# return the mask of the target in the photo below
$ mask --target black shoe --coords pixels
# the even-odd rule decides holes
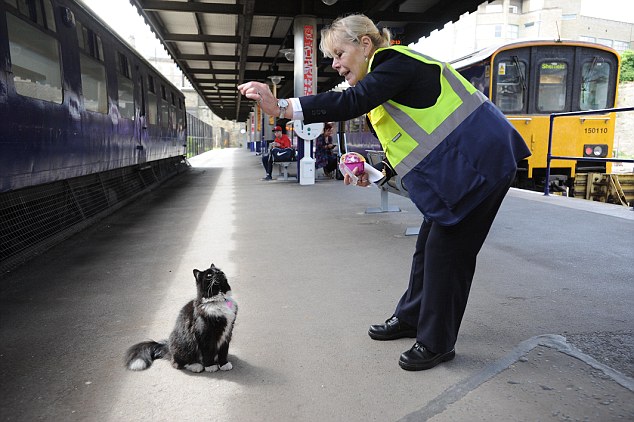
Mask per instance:
[[[412,371],[416,371],[430,369],[443,362],[452,360],[455,356],[455,349],[445,353],[433,353],[428,350],[422,345],[416,342],[412,348],[401,355],[399,360],[399,364],[402,369]]]
[[[416,328],[410,326],[401,321],[395,316],[393,316],[386,321],[385,324],[371,325],[368,333],[371,338],[375,340],[393,340],[407,337],[410,338],[415,338],[417,333]]]
[[[272,176],[271,175],[267,175],[266,177],[261,179],[261,180],[266,181],[272,180]]]

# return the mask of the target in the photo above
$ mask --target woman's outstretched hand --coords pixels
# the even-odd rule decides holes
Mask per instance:
[[[238,86],[238,89],[242,95],[249,99],[257,102],[265,113],[272,116],[275,116],[279,114],[279,108],[277,104],[277,98],[274,97],[268,85],[260,82],[251,81]]]

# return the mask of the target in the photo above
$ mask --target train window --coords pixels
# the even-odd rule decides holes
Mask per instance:
[[[128,59],[125,55],[119,52],[117,55],[118,63],[118,107],[120,115],[125,118],[134,119],[135,115],[134,104],[134,86],[131,77],[131,71]]]
[[[522,61],[515,59],[510,60],[502,60],[497,63],[496,82],[496,91],[495,104],[504,112],[519,112],[524,109],[526,88],[526,64]]]
[[[475,87],[485,95],[489,97],[490,69],[490,65],[485,65],[479,64],[474,66],[473,66],[460,70],[461,75],[471,83]]]
[[[147,115],[149,124],[156,125],[157,123],[157,99],[155,94],[153,93],[148,93],[148,104]]]
[[[158,106],[157,97],[155,91],[154,79],[150,74],[148,77],[148,104],[147,115],[149,124],[156,125],[157,121]]]
[[[105,114],[108,110],[106,80],[106,71],[103,62],[103,48],[101,39],[96,33],[79,22],[76,24],[79,43],[81,49],[80,56],[80,61],[82,89],[85,110],[100,112]]]
[[[582,65],[582,76],[580,102],[580,110],[592,110],[608,108],[609,87],[611,70],[611,65],[596,56],[591,62],[587,62]]]
[[[82,53],[81,52],[80,57],[82,88],[84,101],[84,105],[87,110],[103,113],[107,113],[106,71],[104,65],[100,62]]]
[[[161,113],[161,125],[164,129],[169,127],[169,104],[167,100],[167,98],[166,89],[164,85],[161,85],[161,95],[162,99],[160,107]]]
[[[544,62],[539,66],[538,83],[538,87],[537,110],[541,112],[560,112],[566,110],[567,81],[568,66],[565,62],[553,61]]]
[[[50,0],[13,0],[8,2],[9,4],[18,9],[19,13],[38,25],[54,32],[56,31],[53,9]]]
[[[128,59],[124,54],[119,52],[117,55],[117,60],[118,70],[121,75],[127,78],[131,78],[131,70],[130,65]]]
[[[365,122],[365,118],[363,117],[356,117],[358,118],[350,119],[348,122],[348,132],[353,133],[355,133],[360,132],[364,130]]]
[[[173,92],[170,93],[171,97],[170,116],[170,126],[172,129],[176,129],[177,125],[176,110],[176,98]]]
[[[58,42],[54,37],[31,25],[14,15],[7,13],[7,23],[12,72],[15,89],[18,94],[39,99],[58,103],[62,103],[63,97],[61,78],[59,48]]]
[[[184,114],[182,111],[178,111],[177,113],[178,121],[178,130],[181,131],[184,129],[184,122],[185,124]]]
[[[104,61],[103,48],[101,38],[93,31],[82,24],[78,22],[76,25],[78,38],[81,49],[88,55],[102,62]]]
[[[176,129],[176,111],[174,106],[170,106],[169,108],[169,112],[170,116],[169,119],[170,125],[169,125],[172,129]]]

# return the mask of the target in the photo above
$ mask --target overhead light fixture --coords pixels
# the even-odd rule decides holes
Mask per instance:
[[[322,0],[323,3],[328,6],[334,5],[339,0]]]
[[[289,61],[294,61],[294,56],[295,52],[293,48],[284,48],[279,50],[280,53],[284,54],[285,58]]]
[[[284,77],[285,76],[275,75],[270,75],[272,76],[268,76],[268,77],[274,85],[278,85]]]
[[[274,86],[278,85],[284,77],[284,76],[279,75],[279,70],[278,65],[274,63],[275,64],[272,64],[269,70],[270,70],[270,75],[266,78],[270,79]]]

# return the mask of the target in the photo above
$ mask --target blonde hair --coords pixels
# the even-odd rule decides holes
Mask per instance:
[[[386,28],[379,30],[371,19],[361,13],[339,18],[333,21],[331,25],[322,29],[321,34],[320,49],[326,57],[332,58],[335,56],[334,51],[341,42],[358,42],[362,37],[367,35],[371,40],[375,48],[389,47],[391,38],[390,31]]]

